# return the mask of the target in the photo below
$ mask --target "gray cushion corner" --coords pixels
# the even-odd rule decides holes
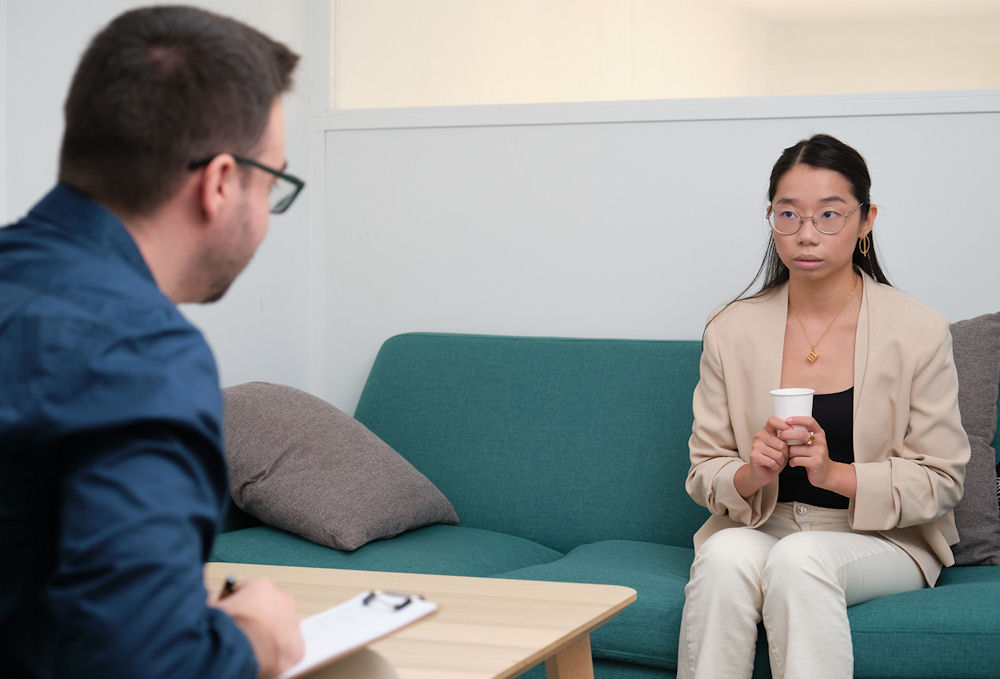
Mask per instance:
[[[963,425],[969,438],[972,454],[967,467],[964,496],[955,508],[955,518],[960,540],[952,549],[957,565],[1000,565],[1000,510],[997,498],[996,452],[992,445],[997,433],[998,384],[1000,380],[1000,313],[993,313],[955,322],[951,326],[953,351],[959,383],[959,405]]]
[[[237,506],[265,522],[334,549],[352,551],[373,540],[391,537],[412,529],[438,523],[458,523],[458,518],[451,504],[429,479],[358,421],[323,400],[292,387],[262,382],[252,382],[223,389],[224,409],[224,430],[231,493]]]

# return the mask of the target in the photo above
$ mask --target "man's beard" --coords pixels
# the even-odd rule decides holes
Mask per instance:
[[[202,252],[198,262],[196,274],[205,281],[201,287],[204,292],[200,299],[200,303],[214,303],[223,297],[235,279],[244,269],[254,254],[255,249],[247,206],[244,201],[235,217],[234,230],[223,240],[214,242]]]

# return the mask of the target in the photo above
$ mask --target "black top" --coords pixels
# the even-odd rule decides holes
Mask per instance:
[[[853,386],[847,390],[832,394],[815,394],[813,398],[813,416],[826,434],[830,460],[849,464],[854,462],[853,437]],[[779,487],[778,502],[800,502],[822,507],[844,509],[848,508],[849,498],[830,491],[814,487],[808,480],[805,468],[787,466],[779,473]]]

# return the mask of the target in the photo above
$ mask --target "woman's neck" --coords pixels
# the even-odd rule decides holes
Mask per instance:
[[[826,316],[842,308],[846,299],[851,295],[858,297],[857,288],[861,286],[860,275],[851,268],[840,275],[817,280],[810,280],[799,277],[791,277],[789,281],[789,301],[802,315],[817,316]]]

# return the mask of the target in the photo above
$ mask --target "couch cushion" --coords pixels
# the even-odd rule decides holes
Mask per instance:
[[[320,399],[288,386],[254,382],[224,389],[224,426],[231,495],[238,507],[268,523],[335,549],[354,550],[370,541],[395,535],[410,529],[438,522],[457,523],[457,517],[450,503],[428,479],[360,423]]]
[[[432,480],[454,505],[464,525],[519,535],[566,553],[579,544],[617,538],[690,546],[692,534],[709,516],[684,491],[692,417],[691,398],[698,376],[700,342],[518,338],[416,333],[394,337],[383,343],[354,415]]]
[[[910,679],[955,679],[998,676],[1000,658],[1000,566],[946,567],[941,576],[937,587],[884,597],[857,605],[848,610],[854,643],[855,663],[858,677],[906,677]]]
[[[1000,511],[997,498],[996,452],[991,443],[997,435],[998,383],[1000,379],[1000,312],[953,323],[951,327],[956,367],[959,381],[959,403],[963,425],[969,438],[972,453],[967,468],[964,496],[955,508],[955,519],[961,541],[951,548],[957,565],[1000,565]]]
[[[477,576],[488,576],[497,572],[551,561],[562,556],[559,552],[521,538],[483,530],[458,526],[436,525],[402,534],[390,540],[373,541],[353,552],[345,552],[325,547],[276,528],[264,526],[218,534],[210,559],[214,561],[296,566]]]
[[[677,648],[684,594],[694,553],[692,548],[671,546],[637,541],[609,540],[578,547],[559,560],[504,573],[499,576],[507,578],[625,585],[637,589],[638,599],[613,619],[592,633],[590,638],[594,657],[677,670]]]

